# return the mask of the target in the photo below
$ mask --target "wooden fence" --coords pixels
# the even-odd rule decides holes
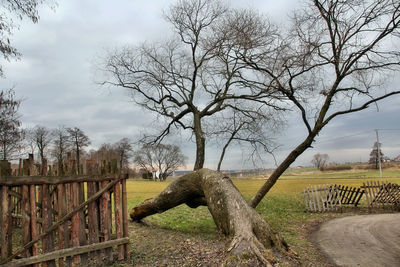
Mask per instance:
[[[128,217],[127,212],[126,183],[126,177],[51,177],[45,176],[37,177],[28,176],[24,177],[0,177],[0,234],[1,266],[23,266],[27,265],[40,266],[85,266],[102,262],[113,262],[113,247],[117,247],[117,256],[120,261],[129,257]]]
[[[357,207],[364,193],[364,190],[348,186],[338,185],[318,185],[306,187],[303,191],[303,194],[305,202],[306,210],[314,212],[335,211],[342,210],[342,207],[347,206],[353,206]]]
[[[319,185],[309,186],[304,189],[303,192],[306,210],[314,212],[335,211],[342,210],[343,207],[350,206],[357,207],[360,203],[361,199],[365,194],[367,205],[369,209],[379,207],[399,208],[400,204],[400,186],[393,183],[374,181],[368,181],[359,188],[341,185]]]
[[[375,181],[370,181],[372,182],[366,181],[361,188],[365,190],[366,194],[367,204],[369,208],[380,207],[389,207],[398,208],[400,204],[400,186],[396,184],[392,183]]]

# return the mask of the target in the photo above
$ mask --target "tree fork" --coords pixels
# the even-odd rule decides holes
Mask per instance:
[[[207,205],[210,212],[218,229],[224,234],[232,237],[232,241],[228,249],[231,253],[239,255],[249,253],[255,255],[262,262],[269,267],[274,260],[273,253],[268,253],[268,251],[283,254],[287,256],[291,254],[288,246],[281,236],[272,230],[268,223],[252,208],[248,204],[239,191],[229,178],[218,172],[205,169],[204,169],[185,175],[170,183],[168,187],[156,197],[145,201],[131,210],[130,215],[133,221],[138,221],[150,215],[157,213],[161,213],[180,204],[186,204],[190,207],[194,208],[200,205]]]

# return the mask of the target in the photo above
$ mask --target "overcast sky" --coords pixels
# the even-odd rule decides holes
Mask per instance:
[[[103,143],[113,143],[126,136],[136,141],[142,131],[148,127],[152,127],[153,117],[148,111],[141,110],[132,103],[127,92],[121,89],[106,88],[95,84],[94,62],[104,50],[127,44],[138,44],[142,42],[162,39],[169,30],[168,26],[162,18],[162,10],[175,1],[150,0],[140,1],[117,0],[113,1],[60,0],[55,10],[45,7],[40,10],[40,20],[37,25],[25,20],[21,24],[20,31],[15,31],[12,40],[13,44],[22,54],[21,60],[1,63],[5,73],[5,78],[0,79],[1,89],[14,87],[18,97],[25,99],[20,108],[24,128],[41,125],[52,128],[62,125],[81,128],[90,138],[92,142],[91,148],[97,148]],[[295,165],[310,165],[311,157],[316,153],[328,153],[331,161],[339,162],[368,160],[370,150],[376,138],[374,129],[386,129],[379,132],[384,154],[393,157],[400,154],[400,96],[381,102],[379,109],[373,108],[335,120],[322,131],[313,148],[308,150],[296,161]],[[285,23],[288,13],[300,2],[296,0],[262,1],[237,0],[232,3],[237,6],[254,8],[269,15],[278,23]],[[277,141],[281,146],[276,153],[276,159],[280,162],[305,134],[305,129],[297,123],[298,118],[289,118],[290,126],[279,137]],[[252,168],[251,163],[244,158],[245,150],[236,146],[229,149],[223,169]],[[189,159],[187,169],[191,168],[194,161],[195,145],[182,136],[173,140],[179,144]],[[217,147],[211,143],[207,148],[206,167],[216,168],[218,155]],[[274,167],[272,158],[266,158],[265,167]],[[389,86],[400,86],[398,79]]]

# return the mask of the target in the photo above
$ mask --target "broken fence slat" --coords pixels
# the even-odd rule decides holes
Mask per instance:
[[[317,186],[314,186],[315,190],[315,201],[317,205],[318,211],[319,212],[323,211],[322,210],[321,205],[319,200],[319,196],[318,192],[319,193],[317,189]]]
[[[55,251],[45,254],[38,255],[33,257],[20,259],[9,262],[7,266],[11,267],[24,266],[45,261],[57,259],[61,257],[73,256],[78,254],[82,254],[103,249],[112,247],[116,245],[126,244],[129,243],[129,238],[123,236],[123,238],[111,240],[99,243],[76,247],[73,247]]]

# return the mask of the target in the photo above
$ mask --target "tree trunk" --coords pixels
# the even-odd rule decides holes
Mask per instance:
[[[217,171],[220,171],[222,163],[223,160],[227,149],[233,139],[233,136],[231,136],[231,137],[228,141],[224,146],[221,153],[217,168]]]
[[[3,151],[3,155],[2,160],[8,160],[7,155],[6,149],[8,148],[6,146],[3,142],[2,147]]]
[[[277,181],[284,171],[288,169],[291,164],[306,150],[310,147],[315,137],[315,134],[310,134],[300,145],[296,147],[274,171],[263,185],[256,194],[250,201],[249,205],[254,208],[260,203],[263,198]]]
[[[196,160],[194,165],[194,169],[195,171],[200,169],[203,168],[204,163],[205,159],[205,138],[202,129],[201,122],[201,118],[199,114],[198,113],[194,113],[194,120],[193,124],[194,128],[194,132],[196,141]]]
[[[80,173],[80,166],[79,168],[80,164],[80,150],[78,144],[76,147],[76,153],[77,165],[76,174],[79,175]]]
[[[270,266],[274,259],[271,252],[272,248],[277,253],[287,254],[289,250],[287,245],[281,236],[273,231],[268,224],[254,209],[249,206],[241,194],[228,177],[224,177],[221,173],[205,169],[200,170],[183,176],[173,182],[162,192],[156,197],[145,201],[131,210],[130,215],[133,221],[138,221],[147,216],[157,213],[161,213],[169,209],[185,203],[191,208],[195,208],[201,205],[207,205],[209,210],[213,217],[218,229],[226,235],[232,236],[232,241],[228,249],[231,253],[240,255],[249,253],[257,256],[259,260],[265,264]]]

